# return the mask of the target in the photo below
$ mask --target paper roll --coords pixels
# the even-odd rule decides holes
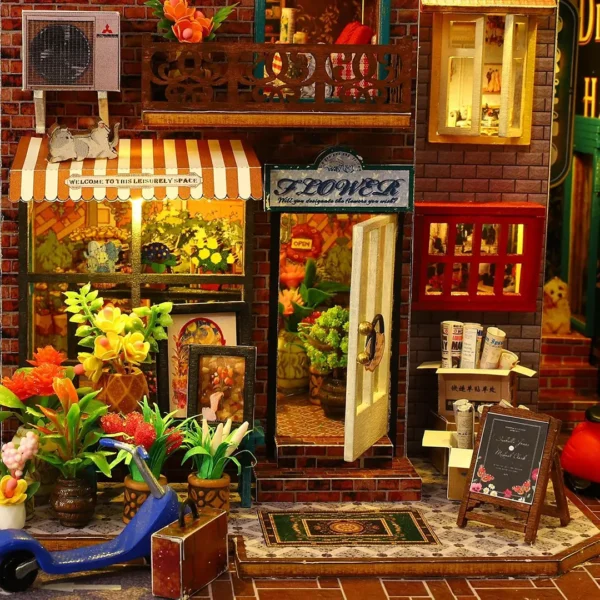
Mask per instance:
[[[496,369],[498,368],[503,346],[506,336],[505,332],[495,327],[489,327],[486,332],[480,364],[480,369]]]
[[[460,364],[460,360],[463,340],[463,323],[452,321],[445,321],[441,323],[441,364],[442,368],[458,368]]]
[[[480,347],[483,330],[482,325],[475,323],[465,323],[463,327],[463,338],[460,365],[460,369],[475,369],[479,360],[478,347]]]
[[[473,449],[474,425],[474,413],[473,406],[467,399],[460,399],[453,403],[457,433],[457,447],[461,449]]]
[[[502,350],[499,363],[499,368],[502,370],[511,370],[519,361],[519,357],[514,353],[506,350]]]

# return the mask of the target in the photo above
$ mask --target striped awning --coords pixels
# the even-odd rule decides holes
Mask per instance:
[[[511,12],[529,14],[552,14],[556,8],[557,4],[557,0],[421,0],[422,10],[426,12],[446,11],[447,12],[466,12],[503,13]]]
[[[146,200],[187,199],[262,199],[262,183],[261,166],[253,150],[244,142],[237,140],[139,140],[121,139],[117,147],[118,157],[114,159],[87,159],[80,161],[48,162],[48,137],[25,137],[20,140],[10,174],[10,201],[82,201],[97,200],[121,201],[140,199]]]

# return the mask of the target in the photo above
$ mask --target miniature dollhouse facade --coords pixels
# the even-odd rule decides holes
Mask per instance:
[[[328,3],[321,17],[312,9],[301,15],[308,31],[337,10],[352,19],[360,13],[373,36],[354,45],[345,40],[333,47],[342,32],[330,31],[324,42],[314,33],[304,45],[298,37],[285,53],[270,42],[277,13],[290,6],[243,1],[219,32],[219,41],[182,55],[181,45],[141,39],[156,28],[145,7],[134,5],[115,6],[123,14],[122,92],[110,94],[111,122],[121,122],[119,157],[114,164],[47,166],[33,130],[30,92],[20,90],[19,17],[6,18],[6,66],[2,77],[7,97],[2,145],[4,183],[11,166],[10,191],[5,187],[3,235],[3,369],[22,364],[36,345],[54,342],[77,354],[57,302],[62,290],[92,279],[105,296],[117,302],[210,301],[246,303],[246,332],[258,355],[255,390],[256,416],[266,423],[269,459],[256,470],[262,500],[412,500],[420,496],[420,480],[405,455],[420,452],[420,438],[435,396],[435,378],[412,371],[423,360],[439,357],[439,322],[457,314],[510,330],[510,349],[519,352],[522,364],[535,367],[539,361],[541,249],[547,193],[554,43],[554,8],[551,3],[537,8],[501,2],[473,8],[458,4],[424,6],[419,26],[419,3]],[[384,379],[392,382],[379,418],[382,433],[349,455],[344,421],[326,418],[322,409],[303,397],[300,415],[290,419],[288,407],[299,404],[298,396],[282,394],[279,344],[281,325],[273,290],[281,291],[282,272],[293,276],[300,252],[314,253],[319,279],[352,286],[358,263],[368,280],[370,268],[392,295],[389,358]],[[364,163],[384,171],[389,165],[415,167],[414,212],[404,220],[383,216],[382,245],[373,244],[372,256],[356,255],[352,248],[358,231],[367,231],[375,212],[269,212],[261,209],[261,164],[310,166],[325,149],[350,146]],[[92,124],[96,97],[84,92],[74,97],[66,93],[48,93],[47,120],[76,128]],[[157,182],[153,189],[111,186],[68,187],[68,177],[187,175],[193,165],[203,170],[203,183]],[[188,68],[221,75],[229,83],[212,83],[199,94],[183,76]],[[372,320],[384,309],[374,307],[361,331],[352,331],[357,356],[371,333],[384,333]],[[498,40],[489,57],[480,46],[491,27],[514,40],[500,52]],[[446,225],[445,254],[428,250],[432,224]],[[536,404],[536,379],[520,384],[519,403]],[[485,259],[481,244],[484,230],[498,237],[496,252]],[[497,214],[473,217],[468,205],[495,202]],[[430,201],[439,209],[434,221],[422,218]],[[432,107],[439,105],[438,129],[431,135]],[[449,13],[466,15],[455,28],[448,20]],[[470,98],[453,99],[458,78],[464,80],[459,90]],[[358,67],[340,55],[364,55]],[[307,80],[308,53],[314,58],[312,79]],[[328,85],[328,62],[333,60],[335,80]],[[254,56],[250,69],[239,68],[249,53]],[[435,64],[449,60],[440,80]],[[488,83],[484,66],[497,65]],[[491,115],[479,117],[484,99]],[[439,103],[438,79],[447,91]],[[454,283],[455,264],[459,265],[460,282]],[[456,48],[457,66],[448,54]],[[463,235],[457,245],[457,222]],[[73,8],[90,8],[84,0]],[[394,247],[396,259],[384,254]]]

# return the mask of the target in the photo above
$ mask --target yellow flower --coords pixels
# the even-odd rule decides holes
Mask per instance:
[[[218,264],[222,261],[222,257],[220,253],[217,252],[212,255],[210,260],[214,265]]]
[[[227,257],[226,262],[229,264],[233,264],[235,261],[234,255],[230,254]]]
[[[102,375],[103,362],[92,354],[87,352],[82,352],[78,354],[78,358],[84,369],[86,375],[92,382],[97,383]]]
[[[210,252],[208,249],[204,248],[199,252],[199,258],[203,260],[205,260],[210,256]]]
[[[134,364],[138,364],[144,361],[146,358],[150,349],[150,344],[144,341],[144,336],[140,331],[126,335],[123,341],[123,349],[126,360],[130,363]]]
[[[214,237],[209,237],[207,243],[208,248],[213,250],[218,248],[218,240]]]
[[[117,358],[122,349],[123,339],[122,337],[113,332],[109,332],[104,336],[100,336],[95,339],[94,344],[94,356],[103,361],[109,361]]]
[[[96,326],[105,333],[112,332],[119,334],[123,332],[125,327],[126,321],[125,317],[121,313],[121,309],[108,305],[101,309],[96,316]]]
[[[8,482],[14,478],[9,475],[5,475],[0,481],[0,505],[13,505],[20,504],[26,500],[27,482],[23,479],[18,479],[16,486],[12,491],[13,492],[11,497],[6,497]]]
[[[132,313],[128,315],[123,315],[123,319],[125,324],[125,331],[130,331],[138,327],[143,327],[143,323],[140,317],[136,313]]]

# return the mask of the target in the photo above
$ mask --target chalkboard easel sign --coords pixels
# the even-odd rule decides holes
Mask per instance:
[[[559,518],[562,526],[566,526],[570,520],[561,469],[557,454],[556,445],[561,422],[547,415],[538,414],[522,409],[494,407],[484,412],[467,479],[468,483],[459,513],[458,526],[463,527],[471,520],[525,533],[525,542],[534,543],[541,515],[545,514]],[[512,520],[478,512],[477,507],[484,503],[515,510],[525,516],[525,520]],[[556,499],[556,506],[545,504],[546,490],[551,478]]]

